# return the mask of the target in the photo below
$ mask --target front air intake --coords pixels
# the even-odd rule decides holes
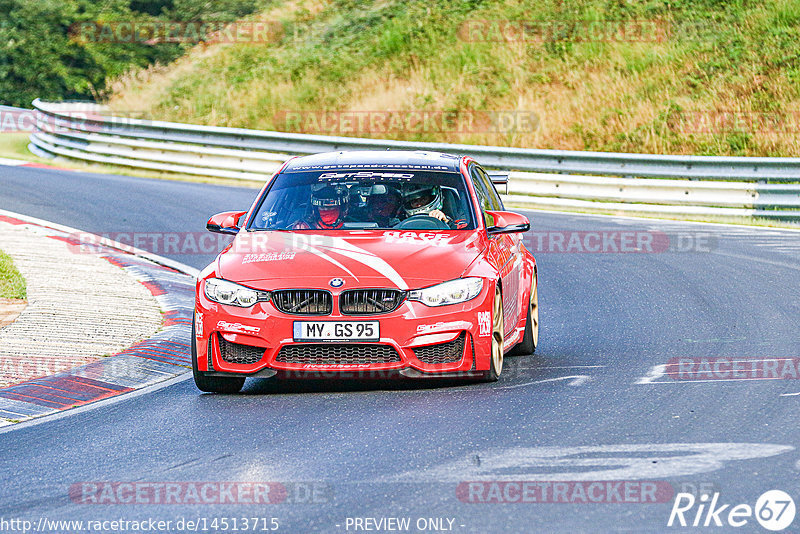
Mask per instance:
[[[330,292],[322,290],[294,289],[292,290],[280,290],[272,292],[271,300],[276,308],[280,311],[287,314],[302,315],[330,315],[333,309],[332,296]]]

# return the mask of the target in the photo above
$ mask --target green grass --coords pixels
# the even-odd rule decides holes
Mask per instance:
[[[13,299],[22,299],[26,298],[26,287],[25,280],[14,264],[12,258],[4,252],[0,251],[0,298]]]
[[[28,151],[27,146],[29,142],[27,133],[2,133],[0,136],[0,157],[12,159],[17,159],[41,163],[48,162],[43,158],[39,158]]]
[[[800,7],[796,0],[649,0],[645,2],[613,2],[606,0],[310,0],[279,3],[262,18],[282,21],[286,32],[279,43],[200,46],[172,64],[132,74],[118,81],[111,102],[117,109],[143,111],[159,119],[203,124],[282,130],[281,111],[422,110],[531,110],[540,116],[539,128],[531,132],[390,132],[376,137],[550,148],[657,153],[769,156],[800,156],[797,128],[783,134],[749,124],[736,124],[707,133],[692,131],[682,118],[686,111],[757,113],[777,113],[791,124],[800,123],[791,113],[800,109]],[[564,24],[550,39],[506,42],[465,39],[464,25],[470,21],[527,21]],[[632,21],[648,21],[669,31],[662,39],[593,41],[582,38],[581,27],[591,21],[610,21],[621,26]]]

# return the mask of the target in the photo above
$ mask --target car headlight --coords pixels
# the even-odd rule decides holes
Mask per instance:
[[[478,296],[482,289],[483,283],[483,279],[475,277],[470,277],[446,282],[427,288],[411,291],[408,296],[408,299],[418,301],[428,306],[440,306],[459,303],[468,301]]]
[[[205,281],[204,286],[204,291],[207,298],[212,301],[222,304],[244,307],[249,307],[260,301],[268,301],[270,296],[269,292],[251,289],[229,281],[215,278],[210,278]]]

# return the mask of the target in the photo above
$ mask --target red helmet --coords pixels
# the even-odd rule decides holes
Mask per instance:
[[[338,187],[326,184],[317,184],[312,186],[311,199],[311,204],[316,208],[319,219],[318,226],[322,228],[337,228],[341,227],[343,223],[343,219],[347,212],[349,195],[346,187]]]

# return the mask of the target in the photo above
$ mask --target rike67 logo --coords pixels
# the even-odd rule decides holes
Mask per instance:
[[[747,525],[754,516],[757,522],[764,528],[771,531],[783,531],[793,523],[796,513],[795,503],[791,496],[780,490],[769,490],[761,495],[757,500],[754,507],[744,503],[735,505],[719,503],[719,493],[713,493],[709,500],[709,494],[702,494],[698,500],[691,493],[677,493],[667,525],[669,527],[676,526],[707,527],[712,526],[721,527],[725,526],[737,528]]]

